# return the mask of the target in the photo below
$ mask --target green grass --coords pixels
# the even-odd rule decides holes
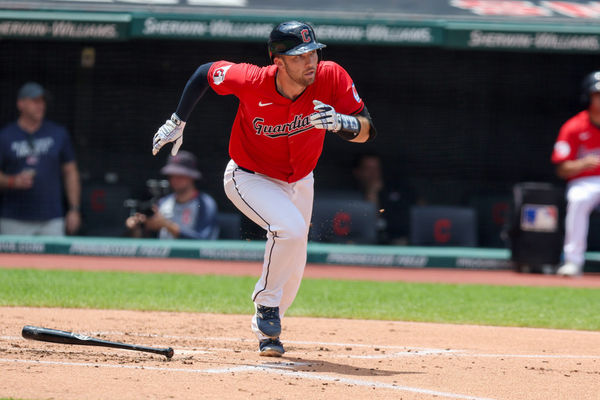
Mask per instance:
[[[600,330],[600,290],[594,289],[473,285],[425,284],[390,282],[341,281],[320,279],[305,279],[295,302],[287,315],[459,323],[589,330]],[[62,307],[181,311],[250,314],[253,310],[250,298],[256,279],[251,277],[201,276],[191,275],[108,272],[54,271],[14,269],[0,269],[0,305],[10,306]]]

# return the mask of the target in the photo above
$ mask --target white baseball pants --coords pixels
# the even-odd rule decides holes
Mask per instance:
[[[591,177],[585,177],[576,179],[570,182],[567,187],[567,210],[565,224],[565,239],[564,248],[565,262],[571,262],[579,266],[583,266],[585,259],[585,253],[587,246],[587,240],[590,214],[600,203],[600,176],[595,176]]]
[[[282,317],[293,301],[299,288],[306,263],[308,235],[312,211],[314,190],[313,185],[314,181],[312,172],[298,182],[290,183],[240,169],[233,160],[228,163],[224,176],[224,186],[227,196],[240,211],[250,219],[267,231],[267,239],[262,274],[255,287],[252,297],[255,304],[272,307],[278,306]]]

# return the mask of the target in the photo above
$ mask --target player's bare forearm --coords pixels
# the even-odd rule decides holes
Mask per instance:
[[[374,125],[369,112],[366,106],[364,106],[360,113],[353,116],[356,117],[360,124],[360,129],[359,133],[356,138],[355,138],[350,141],[357,143],[364,143],[372,140],[377,136],[377,132]]]
[[[358,116],[354,116],[359,120],[361,127],[359,134],[355,137],[357,138],[352,139],[351,142],[360,143],[364,143],[368,141],[371,137],[371,122],[367,118],[363,116],[357,115]]]

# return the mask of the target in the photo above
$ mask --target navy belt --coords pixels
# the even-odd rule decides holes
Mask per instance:
[[[255,174],[255,172],[253,171],[238,165],[238,168],[241,169],[241,170],[251,174]]]

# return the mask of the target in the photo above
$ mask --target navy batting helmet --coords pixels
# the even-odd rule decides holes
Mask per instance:
[[[582,82],[582,94],[581,99],[584,106],[588,108],[590,100],[590,95],[593,93],[600,92],[600,69],[599,71],[595,71],[587,75]]]
[[[269,55],[272,61],[274,56],[279,55],[298,55],[315,50],[319,50],[327,46],[317,42],[313,28],[308,24],[296,21],[288,21],[280,24],[273,29],[268,40],[268,45]]]

